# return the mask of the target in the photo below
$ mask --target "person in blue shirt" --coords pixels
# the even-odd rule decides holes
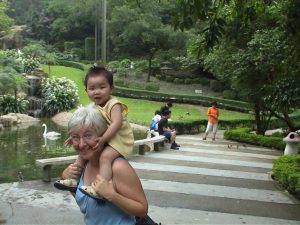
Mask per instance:
[[[102,150],[95,151],[93,148],[97,143],[97,138],[101,136],[107,128],[105,122],[96,109],[92,107],[81,107],[74,112],[68,124],[68,132],[70,136],[71,143],[73,147],[85,161],[84,168],[74,164],[69,165],[62,173],[62,179],[70,179],[80,176],[79,184],[76,189],[75,199],[80,209],[84,216],[84,222],[88,225],[118,225],[132,225],[136,223],[135,216],[143,217],[147,216],[148,206],[147,200],[140,181],[136,173],[127,160],[122,157],[115,159],[112,164],[112,168],[113,174],[112,179],[108,181],[102,178],[98,175],[99,169],[99,160]],[[99,195],[103,196],[105,200],[94,199],[80,191],[79,187],[83,185],[90,185]]]

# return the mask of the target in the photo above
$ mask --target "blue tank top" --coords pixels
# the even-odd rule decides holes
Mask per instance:
[[[84,215],[84,221],[86,225],[134,225],[136,221],[134,216],[127,214],[109,201],[96,200],[82,193],[79,189],[83,184],[83,172],[82,174],[76,192],[75,199],[81,211]]]

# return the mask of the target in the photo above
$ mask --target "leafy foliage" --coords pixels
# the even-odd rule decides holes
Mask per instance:
[[[25,54],[21,51],[20,50],[12,49],[13,50],[8,50],[6,51],[6,55],[15,59],[20,62],[23,66],[24,67],[24,71],[22,71],[26,73],[30,72],[39,67],[40,62],[38,58],[36,57],[32,57],[31,55]]]
[[[78,91],[75,83],[72,81],[63,77],[61,78],[57,78],[53,77],[55,78],[44,79],[42,82],[42,88],[41,93],[42,91],[42,95],[45,99],[45,102],[43,106],[42,112],[44,116],[51,116],[59,112],[64,111],[66,111],[75,108],[78,103]]]
[[[27,109],[28,104],[29,104],[28,100],[27,100],[23,98],[15,98],[14,96],[6,95],[1,95],[0,98],[0,114],[17,113],[25,113]]]
[[[272,169],[274,178],[286,189],[291,192],[300,194],[300,171],[299,167],[300,163],[300,156],[299,154],[297,155],[285,155],[280,157],[273,162],[273,167]]]
[[[0,31],[4,31],[8,30],[11,25],[12,25],[13,21],[13,19],[9,17],[6,13],[6,12],[8,8],[8,2],[7,0],[3,0],[1,1],[0,2]]]

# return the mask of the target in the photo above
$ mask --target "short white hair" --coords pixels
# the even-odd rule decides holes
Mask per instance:
[[[97,135],[102,135],[105,131],[107,128],[107,124],[106,124],[104,119],[101,114],[94,106],[90,105],[86,107],[81,106],[73,113],[68,123],[68,132],[69,134],[82,127],[94,129],[96,131]]]

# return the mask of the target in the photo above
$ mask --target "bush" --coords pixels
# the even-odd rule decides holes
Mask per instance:
[[[174,83],[179,84],[180,84],[184,81],[182,79],[176,78],[174,79]]]
[[[157,83],[151,82],[147,82],[149,83],[146,83],[144,87],[146,89],[144,90],[155,91],[159,91],[159,84]]]
[[[115,79],[114,80],[114,85],[116,86],[125,87],[124,83],[125,85],[125,83],[123,79],[117,79],[119,78]]]
[[[173,82],[175,78],[172,76],[166,76],[166,81],[169,82]]]
[[[189,78],[186,78],[184,81],[185,84],[191,84],[192,82],[193,81]]]
[[[162,80],[162,76],[158,74],[155,76],[158,80]]]
[[[64,60],[60,60],[56,63],[59,65],[63,66],[70,67],[82,70],[84,71],[85,69],[84,65],[80,63],[71,61]]]
[[[55,78],[44,79],[42,82],[41,87],[42,95],[45,99],[45,102],[42,109],[42,115],[45,116],[52,116],[57,113],[59,112],[66,111],[72,109],[76,107],[79,99],[78,95],[78,91],[75,83],[72,81],[66,78],[62,77],[63,78],[59,78],[53,77]]]
[[[64,41],[64,51],[68,51],[67,52],[71,51],[71,49],[75,47],[75,43],[74,42],[70,42],[66,41],[65,43]]]
[[[84,55],[84,53],[83,49],[79,48],[72,48],[70,52],[71,52],[72,55],[76,55],[76,56],[79,60],[83,59]]]
[[[285,146],[285,144],[282,139],[283,138],[258,135],[249,133],[251,129],[245,128],[236,128],[238,129],[230,130],[226,130],[224,133],[224,138],[228,139],[257,145],[271,148],[275,148],[280,150],[284,150]]]
[[[229,90],[224,90],[223,93],[223,98],[232,99],[237,99],[237,93],[235,91]]]
[[[1,114],[16,113],[25,113],[27,109],[29,101],[23,98],[16,98],[13,96],[6,95],[2,95],[1,97],[0,95],[0,112]]]
[[[272,169],[274,178],[278,181],[280,185],[281,185],[290,192],[300,194],[300,155],[284,155],[273,161],[273,167]]]

